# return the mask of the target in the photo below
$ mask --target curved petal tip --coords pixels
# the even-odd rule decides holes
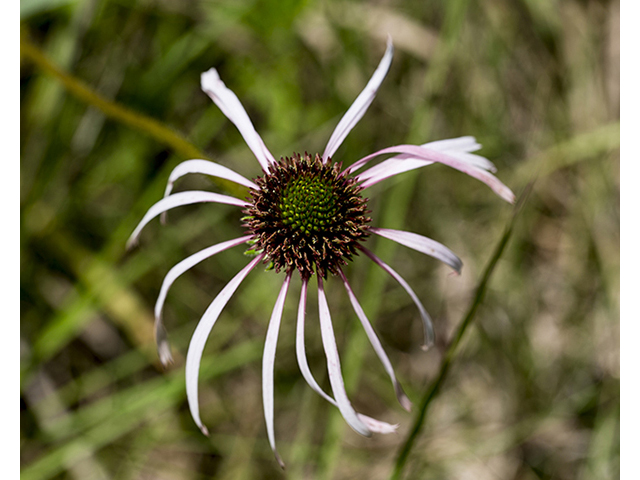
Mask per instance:
[[[202,90],[213,90],[218,86],[217,83],[221,81],[219,74],[215,68],[211,68],[201,74],[201,86]]]
[[[402,387],[398,384],[396,388],[396,395],[400,404],[406,411],[410,413],[412,409],[412,403],[402,389]]]
[[[274,450],[274,455],[278,463],[283,470],[287,469],[286,468],[285,464],[279,455],[277,451]]]
[[[128,252],[134,249],[138,244],[138,237],[136,236],[132,236],[127,240],[125,250]]]
[[[158,354],[161,364],[166,368],[172,365],[174,362],[170,349],[170,346],[168,342],[163,342],[158,344]]]
[[[365,424],[372,433],[388,434],[396,432],[400,424],[395,424],[393,425],[386,422],[380,421],[367,416],[366,415],[358,414],[359,419]]]

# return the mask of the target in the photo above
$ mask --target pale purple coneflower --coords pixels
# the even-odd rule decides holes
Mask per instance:
[[[444,245],[415,233],[369,226],[366,199],[361,196],[363,190],[394,175],[435,163],[442,163],[480,180],[509,203],[514,201],[514,194],[491,173],[496,169],[489,160],[472,153],[482,147],[470,136],[415,145],[401,145],[383,149],[358,160],[342,171],[342,164],[333,162],[334,153],[368,108],[388,71],[393,55],[393,46],[390,38],[384,56],[368,83],[337,125],[322,155],[296,154],[276,161],[257,132],[237,96],[225,86],[214,68],[201,75],[201,88],[237,128],[262,167],[262,175],[251,181],[228,168],[210,161],[195,159],[182,162],[170,174],[164,198],[151,207],[130,237],[129,247],[136,242],[142,229],[149,221],[175,207],[202,202],[221,203],[243,207],[246,235],[204,249],[175,265],[165,277],[155,308],[155,332],[160,360],[165,366],[172,361],[167,335],[162,320],[162,309],[168,290],[177,277],[201,261],[232,247],[247,243],[252,246],[247,253],[254,257],[222,290],[204,313],[190,341],[186,361],[186,386],[188,402],[193,419],[204,434],[209,434],[199,417],[198,380],[200,361],[206,341],[222,310],[242,281],[255,266],[263,262],[286,274],[267,329],[262,366],[263,402],[269,442],[279,463],[284,465],[275,448],[273,410],[273,380],[276,344],[286,297],[294,270],[298,270],[302,280],[296,331],[296,356],[303,376],[312,389],[338,408],[349,426],[362,435],[394,432],[397,426],[368,417],[355,411],[346,393],[324,285],[329,273],[340,278],[356,313],[376,353],[390,378],[401,406],[409,412],[411,404],[396,377],[390,361],[357,299],[342,269],[359,250],[391,276],[405,289],[419,310],[424,332],[423,349],[434,343],[434,331],[430,317],[415,293],[402,277],[362,244],[372,233],[436,258],[460,273],[462,261]],[[323,391],[313,377],[307,363],[304,344],[304,327],[308,284],[314,274],[317,279],[320,327],[333,397]],[[252,198],[242,199],[205,191],[188,191],[171,194],[174,182],[188,173],[200,173],[232,181],[248,188]],[[360,173],[355,172],[375,158],[387,154],[396,155]]]

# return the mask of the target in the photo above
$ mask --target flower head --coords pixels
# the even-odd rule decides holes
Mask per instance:
[[[273,423],[273,380],[276,344],[285,301],[294,271],[298,271],[302,284],[296,327],[296,354],[301,373],[312,389],[338,408],[349,425],[361,435],[394,432],[397,426],[368,417],[355,411],[346,393],[324,285],[330,274],[340,279],[373,348],[390,378],[401,406],[409,411],[412,405],[396,378],[393,368],[342,269],[360,251],[384,270],[404,288],[419,310],[424,330],[424,349],[434,343],[432,320],[415,293],[402,277],[362,244],[373,233],[438,259],[460,273],[461,260],[444,245],[419,234],[371,226],[363,191],[376,183],[398,174],[434,163],[444,163],[481,181],[505,200],[514,202],[514,194],[493,175],[495,168],[486,158],[470,153],[482,148],[472,136],[426,143],[420,146],[402,145],[383,149],[356,161],[345,169],[332,159],[343,140],[367,110],[389,68],[393,54],[392,42],[389,38],[386,51],[371,79],[338,124],[322,155],[294,154],[276,161],[256,131],[236,95],[225,86],[215,69],[202,73],[201,88],[236,126],[263,169],[262,175],[251,181],[224,166],[205,160],[193,159],[179,164],[170,175],[164,198],[151,207],[129,239],[128,246],[135,243],[143,227],[152,219],[175,207],[202,202],[220,203],[243,207],[245,235],[214,245],[194,254],[174,266],[164,279],[155,308],[155,327],[160,361],[166,365],[172,361],[167,335],[162,322],[162,309],[168,290],[177,277],[201,261],[234,246],[250,244],[249,254],[254,257],[220,292],[204,313],[191,339],[186,360],[187,397],[194,421],[204,433],[208,433],[200,418],[198,402],[198,376],[201,357],[207,339],[222,310],[242,281],[255,266],[263,262],[284,273],[284,279],[267,329],[262,366],[263,400],[268,437],[276,458],[284,466],[276,450]],[[315,274],[317,281],[320,329],[333,397],[322,390],[313,377],[306,360],[304,333],[308,284]],[[244,199],[203,191],[172,192],[175,180],[189,173],[199,173],[226,179],[249,188],[250,198]],[[395,155],[359,173],[355,173],[375,158],[389,154]]]
[[[360,242],[368,236],[368,224],[371,220],[366,214],[366,200],[359,195],[363,188],[357,184],[355,178],[342,175],[340,163],[323,162],[317,153],[314,158],[306,153],[302,155],[294,153],[293,157],[286,157],[274,164],[268,173],[256,179],[259,190],[250,190],[253,200],[246,210],[245,225],[252,235],[256,251],[264,252],[266,258],[274,264],[276,272],[298,270],[302,278],[308,279],[315,273],[325,278],[328,272],[338,275],[338,266],[348,264]]]

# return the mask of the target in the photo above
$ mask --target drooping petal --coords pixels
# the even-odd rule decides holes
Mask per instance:
[[[157,348],[157,352],[162,365],[165,367],[173,363],[173,358],[171,353],[171,349],[169,341],[167,332],[161,320],[156,319],[154,323],[155,339]]]
[[[304,331],[307,289],[308,280],[303,278],[296,330],[296,355],[301,372],[304,378],[313,390],[334,406],[339,408],[337,402],[330,396],[318,385],[313,376],[308,365],[304,343]],[[399,425],[392,425],[386,422],[380,421],[356,412],[357,417],[368,427],[371,432],[387,434],[395,432]]]
[[[421,146],[441,151],[448,151],[471,152],[476,151],[482,148],[482,144],[478,144],[474,136],[464,136],[451,139],[446,139],[431,141]]]
[[[358,414],[358,416],[362,422],[366,425],[369,430],[374,433],[388,434],[396,432],[400,424],[388,424],[390,423],[380,421],[362,414]]]
[[[296,355],[299,367],[304,378],[312,389],[326,400],[336,406],[334,399],[324,392],[315,380],[311,372],[306,358],[304,330],[305,326],[306,306],[307,288],[308,282],[307,278],[303,278],[298,313],[296,329]]]
[[[430,161],[418,159],[407,155],[399,155],[388,159],[364,171],[357,176],[358,181],[362,182],[362,187],[367,188],[387,178],[403,173],[430,165],[434,163]]]
[[[263,258],[265,254],[261,254],[256,257],[231,280],[220,292],[210,305],[199,322],[189,344],[186,361],[186,389],[188,402],[191,414],[196,424],[201,430],[203,434],[208,435],[208,430],[202,423],[199,413],[198,390],[198,379],[200,363],[203,351],[208,337],[222,310],[242,281],[248,274]]]
[[[201,88],[214,102],[231,122],[235,124],[247,144],[254,154],[264,170],[268,171],[270,164],[275,162],[274,158],[255,129],[245,110],[237,96],[228,88],[220,78],[216,69],[212,68],[201,75]]]
[[[495,173],[497,169],[491,161],[484,157],[470,152],[480,149],[481,145],[477,143],[473,137],[460,137],[455,139],[448,139],[430,142],[422,146],[427,149],[443,152],[448,154],[471,166]]]
[[[462,263],[461,259],[445,246],[436,241],[418,234],[410,232],[374,227],[370,227],[369,231],[430,256],[435,258],[450,266],[459,274],[462,267]]]
[[[185,175],[192,173],[198,173],[225,179],[239,184],[251,189],[259,190],[259,187],[253,182],[247,179],[243,176],[228,168],[212,161],[200,159],[193,159],[182,162],[174,168],[169,177],[164,196],[167,197],[171,192],[174,184],[177,179]]]
[[[170,174],[167,185],[165,190],[164,197],[169,196],[176,180],[185,175],[192,173],[198,173],[225,179],[247,187],[248,188],[258,190],[259,188],[257,185],[236,172],[228,168],[208,160],[198,159],[191,159],[183,162],[177,165]],[[161,221],[163,224],[166,220],[166,212],[161,213]]]
[[[197,264],[206,259],[218,253],[230,248],[246,242],[251,239],[251,235],[241,237],[217,244],[202,250],[188,257],[172,267],[165,277],[156,303],[154,312],[155,316],[155,327],[157,348],[161,363],[165,366],[173,362],[172,358],[167,334],[162,321],[162,310],[169,289],[173,283],[178,277]]]
[[[407,154],[402,154],[390,158],[368,169],[357,176],[359,181],[365,182],[362,184],[366,188],[386,178],[402,173],[433,164],[434,162],[426,160],[422,160]],[[496,168],[494,164],[487,159],[478,155],[472,155],[468,152],[476,151],[482,147],[473,136],[465,136],[457,138],[440,140],[426,143],[420,147],[445,152],[457,156],[462,160],[470,164],[489,171],[495,172]],[[367,180],[375,178],[375,180],[369,181]]]
[[[392,365],[377,336],[370,322],[366,316],[355,295],[346,277],[341,269],[339,269],[339,274],[343,281],[344,285],[354,309],[374,350],[382,363],[391,380],[399,402],[403,408],[409,412],[411,411],[412,403],[406,395],[396,377]]]
[[[401,154],[388,159],[366,170],[357,176],[358,180],[362,182],[363,188],[367,188],[380,182],[381,181],[399,174],[433,164],[433,161],[419,159],[414,156],[406,154]],[[460,151],[448,150],[440,150],[454,157],[472,167],[493,172],[497,171],[496,167],[487,159],[481,156]],[[424,148],[432,148],[433,143],[445,142],[445,139],[440,141],[428,143],[420,146]]]
[[[362,188],[368,188],[384,180],[393,176],[430,165],[435,162],[422,160],[406,155],[400,155],[384,161],[359,175],[358,180],[362,181]],[[477,168],[483,170],[496,171],[496,168],[487,168],[485,158],[477,155],[461,153],[454,153],[446,152],[459,160],[468,164],[470,168]]]
[[[278,336],[285,300],[291,278],[291,271],[286,276],[272,313],[267,332],[264,348],[262,369],[263,404],[268,437],[273,452],[280,466],[284,469],[285,465],[278,453],[275,446],[274,423],[274,372],[275,356]]]
[[[329,157],[332,157],[348,134],[362,117],[372,102],[379,88],[389,69],[394,51],[391,36],[387,41],[387,45],[385,53],[382,59],[370,80],[342,118],[335,129],[330,138],[323,154],[323,160],[326,162]]]
[[[511,190],[493,175],[485,170],[469,164],[468,162],[454,156],[445,152],[440,152],[413,145],[400,145],[383,149],[359,160],[345,170],[345,174],[350,174],[363,166],[375,157],[386,154],[393,153],[407,154],[422,160],[426,160],[434,162],[442,163],[469,175],[483,182],[502,198],[511,203],[515,202],[515,197]],[[370,183],[372,179],[367,180]]]
[[[407,292],[414,302],[420,313],[423,325],[424,333],[424,339],[422,349],[426,350],[435,343],[435,334],[432,321],[428,313],[413,290],[403,278],[394,270],[390,266],[384,262],[372,252],[364,247],[360,246],[361,250],[378,265],[397,281]]]
[[[127,242],[127,248],[131,248],[136,242],[141,231],[147,223],[160,214],[174,208],[181,206],[197,203],[209,202],[226,204],[244,207],[249,205],[246,201],[225,195],[203,191],[186,191],[174,194],[159,201],[150,208],[131,235]]]
[[[155,307],[155,314],[156,318],[162,317],[162,309],[169,289],[173,283],[178,277],[197,264],[210,257],[225,250],[246,242],[252,238],[251,234],[208,247],[188,257],[177,264],[168,272],[164,279]]]
[[[337,405],[345,421],[357,432],[362,435],[367,436],[371,436],[371,431],[358,416],[347,396],[341,371],[339,357],[329,310],[323,286],[322,278],[318,274],[318,292],[319,314],[322,340],[327,360],[327,366],[330,383],[334,394]]]
[[[464,152],[452,151],[447,150],[446,153],[469,165],[489,172],[496,173],[497,169],[493,163],[486,158],[476,154],[468,153]]]

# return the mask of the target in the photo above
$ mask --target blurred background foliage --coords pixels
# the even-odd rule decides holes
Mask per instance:
[[[252,272],[226,308],[207,345],[200,380],[202,416],[213,435],[204,438],[192,422],[186,404],[183,368],[187,342],[200,316],[223,285],[247,262],[237,249],[200,264],[176,282],[169,295],[165,314],[178,362],[166,372],[158,365],[152,335],[152,309],[164,275],[178,261],[203,247],[240,235],[238,210],[201,204],[170,213],[166,228],[155,222],[144,231],[140,249],[125,253],[125,240],[149,206],[160,198],[170,169],[186,158],[207,157],[254,178],[259,166],[233,126],[199,89],[199,74],[214,65],[241,100],[274,155],[321,151],[337,121],[363,87],[382,55],[387,34],[393,36],[397,54],[375,102],[335,156],[346,164],[383,147],[473,134],[484,147],[481,153],[496,163],[499,177],[520,197],[527,183],[535,182],[470,328],[407,459],[401,478],[502,479],[598,479],[619,477],[619,2],[606,0],[373,1],[249,0],[22,0],[21,5],[21,463],[23,479],[147,479],[388,478],[414,419],[398,406],[385,373],[370,348],[338,282],[328,281],[330,301],[349,394],[359,410],[400,425],[399,434],[365,439],[350,431],[336,410],[310,391],[298,371],[293,344],[297,279],[285,309],[276,365],[276,437],[288,469],[281,472],[267,444],[261,403],[260,364],[264,334],[280,281],[274,272]],[[417,313],[405,291],[359,256],[347,272],[411,399],[416,403],[436,376],[447,345],[472,302],[481,275],[513,210],[477,181],[441,166],[430,166],[376,186],[370,194],[375,225],[417,231],[449,245],[466,263],[459,278],[435,261],[384,240],[370,242],[375,252],[407,278],[435,319],[437,346],[424,354]],[[328,387],[313,295],[307,345],[311,366],[322,384]],[[182,179],[179,188],[219,188],[206,178]]]

